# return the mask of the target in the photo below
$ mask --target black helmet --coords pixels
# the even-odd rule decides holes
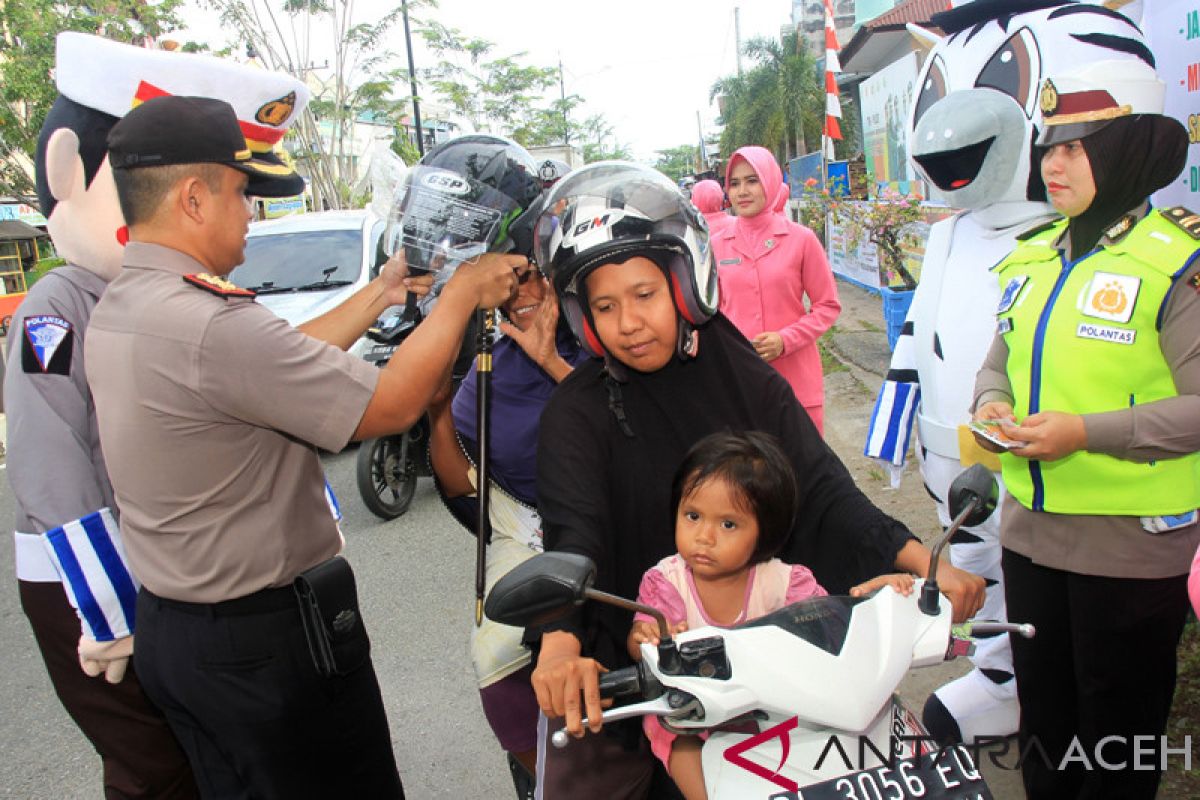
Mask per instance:
[[[550,278],[572,331],[583,347],[595,357],[606,353],[593,328],[585,294],[585,279],[598,266],[640,255],[651,258],[665,270],[681,321],[680,342],[688,340],[692,327],[704,323],[714,315],[718,306],[717,276],[705,220],[667,177],[651,168],[630,163],[611,161],[587,165],[558,182],[545,199],[545,210],[534,227],[534,259],[540,269]]]
[[[429,271],[439,269],[445,262],[470,260],[488,251],[507,250],[512,246],[509,233],[510,225],[527,210],[541,192],[536,162],[523,147],[506,138],[482,134],[457,137],[430,150],[407,175],[390,212],[385,248],[391,254],[402,244],[410,268]]]

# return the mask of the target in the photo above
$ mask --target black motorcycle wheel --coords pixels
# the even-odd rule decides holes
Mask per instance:
[[[420,451],[420,425],[404,433],[367,440],[361,443],[357,457],[356,476],[358,489],[366,507],[375,515],[385,520],[392,520],[404,514],[410,507],[415,491],[418,474],[416,459]]]

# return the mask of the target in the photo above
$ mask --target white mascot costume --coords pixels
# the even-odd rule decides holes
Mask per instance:
[[[917,169],[947,204],[961,211],[931,227],[919,284],[875,407],[864,454],[887,462],[898,484],[912,428],[916,424],[921,472],[944,527],[950,520],[946,503],[949,484],[968,465],[982,462],[998,473],[999,459],[978,447],[966,431],[976,375],[994,335],[995,313],[1001,298],[996,278],[989,270],[1014,248],[1018,236],[1055,218],[1040,176],[1039,154],[1031,147],[1043,124],[1037,93],[1043,77],[1081,64],[1113,57],[1113,50],[1149,58],[1140,29],[1125,13],[1140,17],[1139,3],[1084,3],[1071,0],[973,0],[931,18],[944,36],[910,26],[915,34],[934,44],[922,67],[908,123],[910,154]],[[925,706],[924,723],[938,739],[967,741],[1016,733],[1020,717],[1007,635],[978,640],[970,673],[938,689]],[[986,578],[988,588],[980,619],[1005,620],[998,510],[984,525],[962,529],[951,542],[951,559],[956,566]],[[1119,14],[1109,5],[1124,6]]]
[[[121,267],[127,233],[107,155],[106,136],[121,116],[142,101],[165,93],[220,98],[235,106],[248,147],[261,153],[270,151],[308,101],[308,88],[292,77],[212,57],[145,49],[68,31],[57,37],[55,80],[59,95],[41,130],[36,157],[37,194],[57,252],[68,262],[41,278],[18,308],[9,337],[9,366],[4,380],[8,431],[8,475],[16,505],[15,560],[19,594],[54,688],[68,712],[102,758],[105,796],[187,799],[198,796],[192,774],[162,715],[146,698],[132,670],[126,674],[134,646],[136,578],[128,569],[118,527],[119,516],[101,453],[93,403],[84,375],[84,339],[92,308]]]

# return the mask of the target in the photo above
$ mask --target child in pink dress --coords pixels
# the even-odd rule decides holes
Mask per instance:
[[[711,434],[692,447],[676,473],[672,488],[677,554],[664,559],[645,573],[640,588],[638,601],[663,611],[673,634],[708,625],[727,627],[751,620],[798,601],[827,594],[806,566],[785,564],[775,557],[791,527],[797,501],[796,479],[789,462],[771,435],[755,431]],[[702,739],[692,736],[676,736],[664,729],[656,717],[647,717],[644,726],[654,754],[664,763],[687,799],[706,798],[701,762]],[[641,643],[658,643],[658,626],[648,615],[637,614],[627,642],[632,657],[639,660]],[[914,583],[911,575],[884,575],[853,588],[850,595],[858,597],[888,584],[908,596]]]

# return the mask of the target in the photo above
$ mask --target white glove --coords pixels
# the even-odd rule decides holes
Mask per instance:
[[[126,672],[129,660],[133,653],[134,643],[133,634],[106,642],[98,642],[86,636],[81,636],[78,649],[81,668],[88,676],[95,677],[103,673],[107,682],[114,684],[120,683]]]

